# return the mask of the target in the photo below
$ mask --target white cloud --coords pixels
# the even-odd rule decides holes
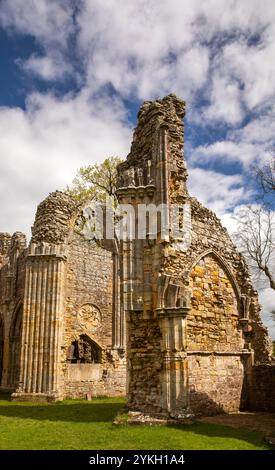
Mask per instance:
[[[197,168],[192,168],[189,173],[189,185],[190,193],[195,196],[206,206],[215,212],[221,218],[228,211],[232,211],[234,207],[244,200],[249,198],[251,194],[245,190],[242,175],[226,175],[214,171]]]
[[[211,104],[207,106],[202,114],[202,119],[209,120],[213,122],[223,122],[231,124],[236,124],[242,121],[244,117],[244,110],[241,103],[241,92],[237,81],[230,80],[229,77],[218,75],[220,74],[214,74],[210,94],[210,100]]]
[[[204,164],[208,163],[212,164],[216,162],[231,163],[231,164],[235,162],[239,163],[247,170],[251,169],[251,166],[255,164],[262,164],[270,159],[270,145],[261,145],[244,141],[222,140],[209,145],[202,145],[195,148],[192,153],[190,160],[193,164],[199,162]]]
[[[259,292],[260,296],[260,302],[262,306],[262,311],[261,315],[263,322],[268,328],[269,335],[274,339],[275,339],[275,314],[271,314],[271,312],[275,310],[275,293],[273,289],[268,288]]]
[[[34,94],[29,97],[27,108],[25,112],[18,108],[0,108],[0,147],[1,151],[0,168],[1,181],[0,188],[0,198],[2,202],[0,209],[0,231],[11,231],[20,230],[28,233],[34,218],[36,206],[50,191],[65,188],[74,176],[78,168],[103,159],[111,155],[120,155],[125,157],[130,146],[131,132],[125,114],[125,110],[119,101],[102,96],[97,98],[90,98],[84,92],[76,97],[66,97],[61,100],[49,95]]]
[[[120,97],[133,100],[153,99],[173,91],[186,100],[189,121],[212,127],[228,125],[231,130],[223,140],[194,148],[190,161],[193,166],[201,161],[211,165],[212,171],[195,168],[190,172],[191,191],[206,205],[216,211],[229,228],[234,228],[234,208],[250,197],[249,183],[243,175],[225,175],[215,171],[215,162],[240,163],[246,172],[255,163],[270,158],[269,149],[274,144],[275,62],[275,5],[274,0],[220,0],[131,0],[83,0],[76,2],[69,0],[1,0],[0,26],[8,32],[32,36],[39,48],[27,58],[18,57],[19,70],[49,82],[63,81],[68,75],[84,87],[77,96],[69,95],[62,98],[34,93],[28,97],[26,110],[0,108],[0,199],[0,230],[27,230],[33,221],[36,205],[50,191],[67,185],[79,167],[113,154],[125,155],[129,148],[131,135],[123,106],[119,100],[108,99],[101,90],[110,84]],[[253,121],[243,126],[244,119],[250,117],[251,110],[254,114]],[[198,105],[198,96],[204,100]]]
[[[244,107],[253,108],[270,98],[274,92],[274,60],[275,28],[273,24],[275,17],[275,6],[273,0],[263,0],[261,10],[257,0],[210,0],[206,3],[199,0],[135,0],[128,2],[121,0],[83,0],[79,3],[63,0],[56,2],[29,0],[2,0],[0,22],[4,28],[16,30],[22,34],[31,34],[45,51],[45,58],[27,58],[26,68],[37,74],[41,65],[40,77],[47,79],[62,79],[55,64],[54,56],[58,50],[63,61],[62,69],[69,63],[72,44],[76,44],[74,52],[83,68],[87,85],[93,92],[110,83],[121,96],[144,99],[153,98],[174,91],[190,101],[195,92],[204,88],[211,105],[202,113],[207,119],[215,121],[220,120],[233,124],[240,122],[244,116]],[[261,43],[247,43],[247,39],[262,33]],[[78,74],[77,65],[74,72]]]
[[[57,1],[39,0],[12,0],[12,3],[8,0],[1,0],[0,19],[0,25],[5,28],[10,28],[22,34],[32,36],[44,47],[51,46],[54,44],[61,48],[67,47],[67,40],[74,30],[74,24],[72,14],[72,9],[71,2],[64,0]]]
[[[62,79],[67,75],[72,74],[73,71],[71,66],[63,60],[62,56],[56,54],[55,57],[49,57],[45,56],[43,57],[37,56],[33,54],[27,60],[23,61],[19,59],[17,62],[23,69],[26,72],[47,81],[57,80]]]

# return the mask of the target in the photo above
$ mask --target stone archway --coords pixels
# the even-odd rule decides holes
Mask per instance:
[[[10,343],[9,366],[9,386],[13,388],[17,387],[19,381],[20,365],[20,352],[21,348],[22,326],[23,306],[21,303],[16,309],[11,326],[10,333]]]
[[[238,411],[242,405],[242,398],[245,372],[244,339],[240,318],[238,292],[230,274],[223,263],[212,253],[207,253],[202,258],[198,259],[190,272],[189,283],[191,294],[191,308],[187,316],[187,338],[190,402],[191,408],[197,413],[215,414],[224,411]]]

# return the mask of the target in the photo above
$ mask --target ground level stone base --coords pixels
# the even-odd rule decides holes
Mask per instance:
[[[190,424],[194,424],[194,415],[189,411],[184,414],[184,412],[181,416],[175,417],[169,417],[162,414],[155,415],[147,414],[139,412],[130,411],[126,414],[128,415],[127,421],[125,420],[127,424],[134,425],[169,425]],[[114,424],[123,424],[119,416],[114,422]]]
[[[59,396],[55,395],[39,394],[29,393],[14,393],[10,396],[13,401],[24,402],[38,402],[36,403],[45,402],[55,402],[60,400],[61,399]]]

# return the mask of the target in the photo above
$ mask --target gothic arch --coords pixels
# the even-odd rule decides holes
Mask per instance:
[[[232,284],[233,287],[238,301],[239,303],[241,300],[241,292],[236,279],[230,268],[226,262],[224,260],[216,251],[212,249],[208,249],[196,257],[195,261],[192,264],[188,272],[188,279],[193,268],[199,263],[199,261],[207,256],[212,256],[217,262],[220,267],[224,270]]]
[[[190,307],[191,307],[187,317],[187,344],[190,349],[201,351],[205,350],[212,351],[228,351],[232,349],[239,351],[243,349],[244,345],[244,338],[240,316],[242,312],[242,308],[240,290],[236,280],[226,262],[222,259],[220,255],[212,250],[207,250],[196,257],[189,272],[189,286],[191,298]]]
[[[12,387],[16,387],[18,383],[19,378],[20,366],[20,352],[21,348],[22,326],[23,308],[23,304],[20,300],[15,309],[13,317],[10,328],[10,333],[9,338],[10,342],[9,363],[9,385]]]

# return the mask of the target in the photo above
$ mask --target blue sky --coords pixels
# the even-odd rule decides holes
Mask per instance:
[[[29,233],[34,219],[36,206],[51,191],[64,188],[71,181],[79,167],[100,161],[111,155],[127,156],[139,106],[145,100],[157,99],[173,91],[187,102],[187,113],[185,121],[185,153],[189,170],[189,188],[204,204],[214,210],[231,232],[235,227],[234,214],[241,205],[255,201],[254,167],[268,160],[275,138],[275,0],[153,0],[79,0],[1,0],[0,6],[0,230],[12,232],[18,230]],[[267,313],[275,303],[274,295],[268,288],[261,295]],[[270,323],[266,312],[265,321]]]

